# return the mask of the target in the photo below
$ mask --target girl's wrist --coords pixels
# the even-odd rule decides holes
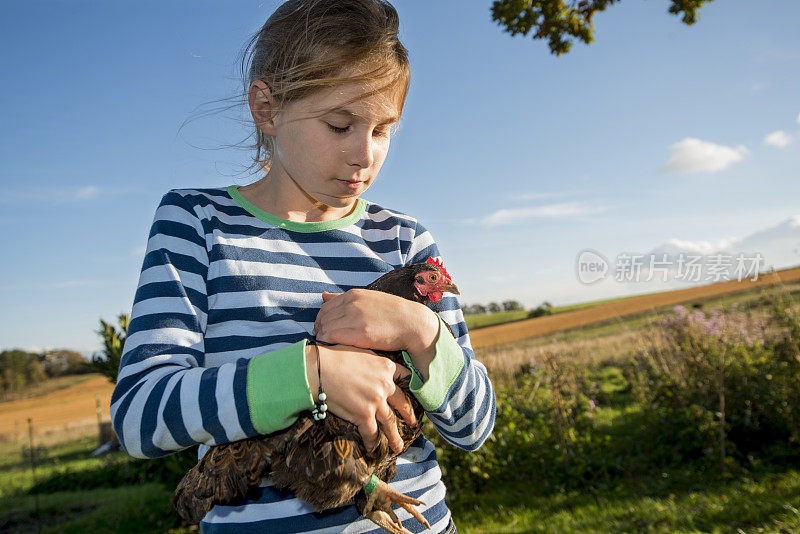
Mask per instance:
[[[426,306],[415,303],[414,304],[420,306],[425,309],[416,315],[417,320],[414,321],[414,327],[411,331],[408,340],[406,344],[408,353],[417,369],[422,376],[423,380],[427,382],[429,365],[436,355],[436,343],[438,339],[440,326],[438,315]]]
[[[307,344],[305,348],[305,353],[306,375],[310,391],[312,398],[316,400],[319,388],[318,367],[318,359],[320,355],[320,347],[317,345],[309,345]]]

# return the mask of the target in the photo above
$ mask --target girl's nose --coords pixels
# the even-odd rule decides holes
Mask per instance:
[[[373,152],[374,146],[374,141],[370,135],[364,136],[353,136],[353,145],[350,150],[348,163],[351,165],[355,165],[364,168],[370,167],[374,161],[374,156]]]

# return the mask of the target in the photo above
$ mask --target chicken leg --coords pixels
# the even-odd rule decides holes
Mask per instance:
[[[430,524],[414,506],[422,505],[426,503],[405,495],[393,489],[381,480],[377,478],[377,486],[368,494],[362,515],[392,534],[413,534],[404,527],[390,505],[395,504],[403,508],[422,524],[430,530]]]

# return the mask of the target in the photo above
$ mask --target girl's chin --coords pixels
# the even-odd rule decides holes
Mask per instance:
[[[318,202],[332,208],[341,208],[354,207],[355,204],[360,195],[360,191],[359,193],[346,196],[333,196],[321,195],[316,198]]]

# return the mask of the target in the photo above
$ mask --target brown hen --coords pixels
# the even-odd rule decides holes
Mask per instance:
[[[315,421],[309,411],[301,415],[292,426],[279,432],[211,447],[199,462],[182,479],[172,497],[173,504],[183,519],[197,524],[215,504],[225,505],[244,498],[250,489],[257,488],[262,478],[268,478],[276,488],[290,491],[318,511],[340,506],[353,499],[359,513],[393,534],[408,534],[390,505],[395,504],[405,509],[430,529],[429,524],[414,507],[424,503],[393,490],[386,484],[396,476],[396,460],[422,432],[424,410],[409,389],[410,378],[406,377],[397,381],[413,409],[417,420],[417,425],[408,425],[396,411],[395,418],[404,446],[401,452],[393,452],[382,432],[373,450],[366,450],[356,425],[331,413],[320,421]],[[440,262],[431,258],[425,263],[408,265],[387,273],[366,287],[425,304],[438,301],[445,291],[458,294],[458,290]],[[401,352],[374,351],[400,365],[405,365]],[[373,474],[379,479],[377,487],[368,494],[363,489]],[[317,340],[309,343],[331,345]]]

